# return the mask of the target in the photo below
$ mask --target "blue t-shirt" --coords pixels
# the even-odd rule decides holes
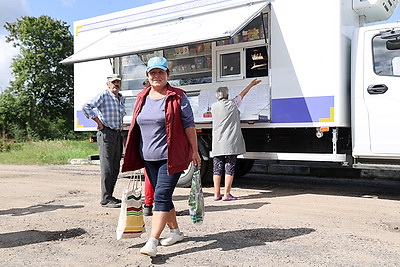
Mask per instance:
[[[140,149],[143,159],[149,161],[158,161],[167,159],[168,152],[167,145],[167,139],[165,125],[165,97],[158,99],[152,99],[148,96],[147,96],[141,111],[137,117],[137,124],[139,125],[141,133]],[[183,95],[181,102],[181,117],[183,128],[186,129],[187,127],[194,126],[194,119],[191,107],[186,95]]]

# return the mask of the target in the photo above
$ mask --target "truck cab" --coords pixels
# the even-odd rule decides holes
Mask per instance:
[[[400,108],[398,104],[400,97],[400,85],[399,81],[400,69],[400,23],[363,27],[355,31],[352,57],[353,67],[351,104],[352,108],[352,125],[354,168],[397,168],[399,161],[400,144],[397,133],[400,128]]]

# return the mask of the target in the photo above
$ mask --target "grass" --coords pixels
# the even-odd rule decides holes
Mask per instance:
[[[83,141],[59,140],[61,141],[43,141],[37,142],[15,143],[9,143],[9,149],[0,151],[0,164],[37,164],[41,165],[64,164],[69,164],[69,159],[76,158],[86,158],[90,155],[98,154],[97,143],[91,143],[87,140]]]

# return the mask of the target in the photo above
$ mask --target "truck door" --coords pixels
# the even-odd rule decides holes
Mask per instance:
[[[371,152],[375,154],[400,154],[400,40],[398,40],[400,35],[400,29],[393,29],[385,32],[373,31],[365,31],[365,51],[372,51],[372,56],[365,53],[364,70],[364,81],[363,96],[368,115],[369,132]]]

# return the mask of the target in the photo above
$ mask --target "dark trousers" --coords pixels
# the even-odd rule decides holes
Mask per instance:
[[[182,172],[177,173],[173,174],[168,174],[167,169],[167,160],[163,160],[159,161],[145,161],[144,163],[147,175],[154,189],[154,211],[161,211],[168,212],[174,208],[172,200],[172,196],[177,183]]]
[[[103,129],[97,132],[97,138],[99,154],[100,158],[101,178],[101,204],[105,204],[112,199],[115,186],[118,176],[120,169],[120,164],[122,153],[122,140],[121,133],[113,130],[105,126]]]

